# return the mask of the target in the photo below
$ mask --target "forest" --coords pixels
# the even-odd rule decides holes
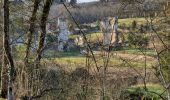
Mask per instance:
[[[0,0],[0,74],[0,100],[170,100],[170,0],[102,0],[90,2],[80,3],[76,0]]]

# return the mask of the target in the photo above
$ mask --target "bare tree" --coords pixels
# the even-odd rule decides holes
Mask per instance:
[[[52,5],[53,0],[46,0],[45,5],[44,5],[42,14],[41,19],[41,25],[40,23],[41,31],[42,31],[40,35],[39,43],[37,52],[37,56],[35,62],[36,62],[36,66],[40,64],[40,61],[42,57],[41,58],[44,47],[44,44],[46,36],[46,25],[49,13],[51,5]]]
[[[29,31],[27,35],[27,40],[26,44],[27,44],[26,48],[25,61],[26,66],[28,63],[28,62],[30,51],[31,46],[32,42],[33,35],[36,23],[35,25],[35,23],[37,15],[38,8],[41,0],[34,0],[34,7],[31,18],[30,19],[30,24]]]
[[[7,94],[8,96],[8,100],[13,100],[13,89],[12,85],[14,82],[15,75],[14,72],[15,71],[14,66],[13,58],[12,58],[10,45],[9,42],[10,38],[9,40],[9,2],[8,0],[4,0],[4,28],[3,43],[4,54],[3,55],[3,62],[2,73],[1,78],[2,76],[1,82],[2,92],[1,94],[3,98],[7,98]],[[8,93],[7,91],[8,89]]]

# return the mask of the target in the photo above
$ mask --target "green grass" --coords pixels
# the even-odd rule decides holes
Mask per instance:
[[[62,56],[57,58],[53,58],[49,60],[48,59],[48,58],[45,60],[51,61],[51,60],[55,63],[59,64],[59,65],[71,68],[74,68],[85,67],[86,63],[86,57],[82,55],[78,55],[80,56],[64,56],[64,57]],[[108,65],[108,66],[113,67],[128,67],[141,68],[145,66],[145,63],[144,62],[136,61],[128,61],[128,59],[125,59],[129,62],[128,64],[122,60],[121,60],[118,58],[110,58]],[[104,62],[102,58],[103,57],[97,57],[96,55],[97,65],[100,66],[104,66]],[[91,67],[95,66],[95,63],[93,59],[91,57],[90,62],[90,66],[93,66]],[[151,68],[152,64],[152,62],[148,62],[147,64],[147,68]],[[129,65],[130,63],[130,67]]]
[[[164,92],[164,88],[158,84],[148,84],[146,85],[147,89],[147,90],[144,89],[144,85],[138,85],[130,87],[127,89],[126,88],[126,93],[129,94],[134,94],[139,95],[150,98],[153,98],[153,100],[160,100],[160,96],[158,95],[164,94],[161,96],[165,97],[166,94]]]
[[[69,37],[69,39],[75,39],[80,35],[71,34]]]
[[[54,59],[55,62],[61,65],[66,66],[72,66],[73,68],[80,67],[84,67],[86,64],[86,59],[85,55],[81,55],[79,51],[77,50],[65,52],[60,52],[53,50],[49,50],[45,52],[45,59],[51,58]],[[119,57],[112,55],[109,61],[109,66],[114,67],[114,66],[125,67],[130,67],[132,66],[136,68],[141,68],[145,66],[145,65],[144,61],[138,60],[130,60],[130,61],[128,60],[132,58],[126,57],[122,59],[124,59],[130,63],[128,64],[119,58]],[[113,51],[113,53],[115,52],[125,54],[123,53],[128,54],[129,54],[130,57],[131,53],[133,56],[139,55],[143,55],[138,49],[130,48],[124,48],[124,50],[117,51]],[[99,55],[102,53],[98,52],[95,56],[97,61],[98,66],[102,66],[104,65],[102,56]],[[155,62],[151,60],[148,60],[146,66],[147,64],[147,68],[151,68],[151,67]],[[155,55],[153,50],[147,50],[146,53],[147,56]],[[90,60],[91,66],[95,66],[95,64],[92,58]],[[128,65],[130,64],[131,66]]]
[[[125,19],[119,19],[119,25],[121,25],[125,24],[127,26],[131,26],[133,21],[135,20],[137,23],[137,24],[142,25],[140,24],[145,24],[147,22],[145,18],[129,18]]]
[[[85,57],[78,56],[80,57],[76,56],[75,57],[71,56],[73,57],[65,57],[51,58],[45,58],[42,60],[42,64],[45,63],[49,63],[56,64],[63,68],[66,68],[68,70],[73,69],[73,70],[77,68],[80,68],[85,67],[85,61],[86,61]]]
[[[147,84],[146,86],[149,91],[151,91],[155,92],[159,94],[162,94],[164,91],[164,89],[161,85],[157,84]],[[129,92],[133,92],[138,88],[144,88],[144,87],[143,83],[142,86],[140,83],[139,85],[133,86],[127,89]]]
[[[103,37],[103,34],[99,32],[95,32],[97,33],[91,33],[86,35],[87,38],[89,42],[101,42]]]
[[[84,64],[85,62],[85,57],[64,57],[60,58],[57,58],[54,60],[62,64],[70,63],[75,64]]]
[[[102,40],[102,33],[98,32],[94,32],[86,34],[87,40],[90,42],[97,42]],[[79,36],[81,35],[70,35],[69,37],[70,39],[74,39]]]
[[[74,50],[65,52],[61,52],[54,50],[47,50],[46,52],[45,50],[44,57],[46,58],[51,57],[55,58],[56,57],[60,58],[61,57],[70,57],[79,56],[80,54],[81,53],[77,50]]]
[[[153,49],[147,50],[146,49],[146,53],[144,50],[140,50],[136,48],[124,48],[123,50],[117,51],[119,52],[123,52],[129,54],[143,55],[144,52],[147,56],[152,56],[152,57],[156,55],[156,51],[152,50]],[[142,54],[142,52],[143,52],[143,53]]]

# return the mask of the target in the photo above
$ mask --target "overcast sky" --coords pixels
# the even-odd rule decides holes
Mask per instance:
[[[86,2],[97,1],[99,0],[78,0],[78,3]]]

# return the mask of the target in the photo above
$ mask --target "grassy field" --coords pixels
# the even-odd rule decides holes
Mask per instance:
[[[125,24],[125,26],[131,26],[133,21],[134,21],[138,22],[136,23],[140,25],[142,24],[146,24],[146,22],[147,22],[145,18],[129,18],[125,19],[119,19],[119,25],[123,26],[121,25]]]
[[[128,67],[132,66],[135,67],[139,67],[141,68],[145,66],[144,60],[139,60],[142,59],[138,56],[144,56],[139,52],[136,51],[138,50],[126,50],[128,51],[124,50],[126,51],[116,51],[111,52],[111,58],[110,56],[108,66],[111,67]],[[51,51],[47,52],[51,55],[47,55],[49,56],[54,55],[52,56],[56,55],[56,56],[52,58],[54,62],[62,66],[69,66],[71,68],[85,67],[86,63],[86,56],[81,54],[77,51],[63,52]],[[99,55],[95,55],[97,62],[98,66],[102,66],[104,65],[104,61],[102,60],[105,58]],[[151,60],[147,60],[147,68],[151,68],[152,66],[155,62],[156,61]],[[95,64],[92,58],[90,58],[90,66],[95,66]],[[151,55],[151,51],[148,51],[148,54]],[[130,62],[127,65],[126,61]],[[48,60],[48,56],[46,59]],[[120,57],[122,58],[124,59],[120,59]],[[51,56],[50,59],[51,61]],[[137,59],[138,58],[140,59]]]
[[[100,32],[94,32],[86,34],[86,36],[89,42],[97,42],[102,41],[103,34]],[[70,35],[69,39],[70,37],[70,39],[74,39],[80,35]]]
[[[156,55],[156,51],[151,49],[144,51],[146,50],[142,50],[135,48],[125,48],[117,52],[132,54],[141,55],[143,55],[143,53],[148,56],[150,56],[154,57]]]

